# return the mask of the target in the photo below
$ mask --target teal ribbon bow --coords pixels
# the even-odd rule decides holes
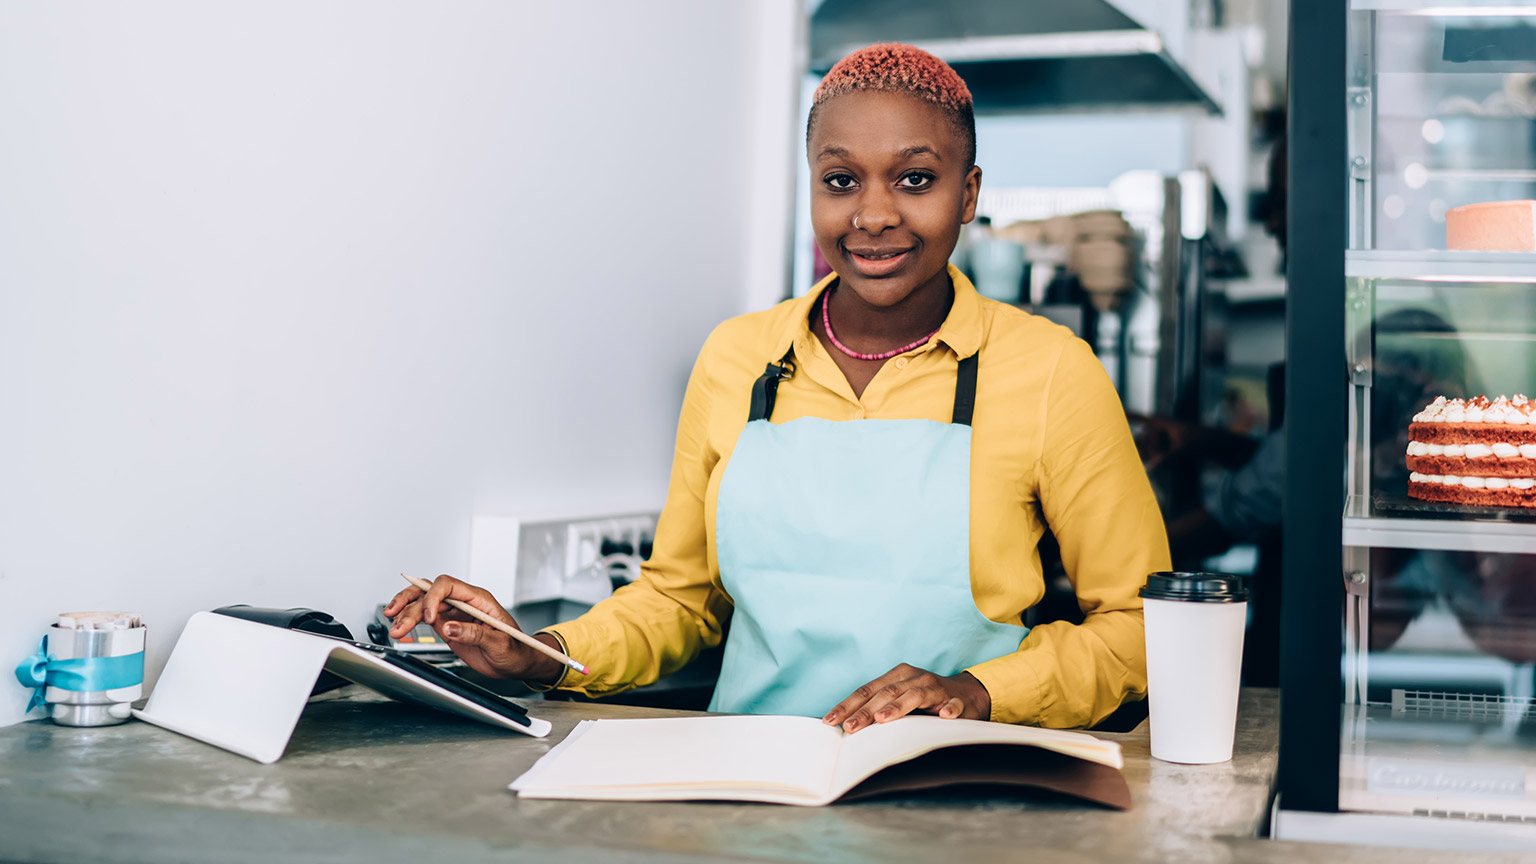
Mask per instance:
[[[121,656],[66,659],[57,659],[47,652],[45,635],[37,652],[23,660],[15,669],[16,678],[25,687],[34,689],[26,709],[27,713],[44,704],[46,688],[50,686],[73,692],[94,692],[130,687],[143,682],[144,651]]]

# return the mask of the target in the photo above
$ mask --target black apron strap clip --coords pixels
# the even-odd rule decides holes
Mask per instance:
[[[765,372],[755,382],[752,389],[751,404],[748,422],[759,420],[769,420],[773,412],[779,383],[793,375],[795,368],[791,350],[779,362],[767,364]]]
[[[794,374],[795,368],[791,352],[778,362],[767,364],[765,371],[753,384],[748,422],[771,419],[779,383]],[[977,377],[978,355],[974,354],[959,361],[952,423],[970,426],[973,419]]]
[[[973,354],[968,357],[959,360],[952,423],[959,425],[971,425],[973,417],[975,402],[977,376],[978,354]]]

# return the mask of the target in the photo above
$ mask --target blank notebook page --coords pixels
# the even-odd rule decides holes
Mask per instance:
[[[814,718],[774,716],[729,716],[708,718],[609,720],[596,721],[536,780],[537,787],[621,789],[625,787],[664,788],[671,785],[730,788],[744,786],[767,789],[804,790],[820,795],[827,791],[837,759],[840,732]]]
[[[1082,733],[1020,726],[976,720],[942,719],[934,716],[908,715],[890,723],[871,726],[845,737],[833,787],[839,794],[881,768],[942,746],[970,744],[1030,744],[1118,768],[1122,765],[1118,744],[1098,740]]]

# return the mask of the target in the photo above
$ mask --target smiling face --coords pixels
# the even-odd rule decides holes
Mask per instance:
[[[818,246],[845,286],[871,307],[892,308],[918,293],[948,289],[946,263],[956,244],[961,225],[973,219],[982,171],[967,161],[965,142],[941,108],[909,94],[859,90],[834,97],[818,107],[808,144],[811,179],[811,217]]]

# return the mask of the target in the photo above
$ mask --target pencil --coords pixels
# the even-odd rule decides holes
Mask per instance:
[[[455,599],[445,598],[447,604],[497,629],[511,637],[584,675],[590,674],[589,668],[561,652],[549,647],[542,642],[470,605]],[[425,592],[431,588],[431,582],[402,573],[401,576],[412,585]]]

